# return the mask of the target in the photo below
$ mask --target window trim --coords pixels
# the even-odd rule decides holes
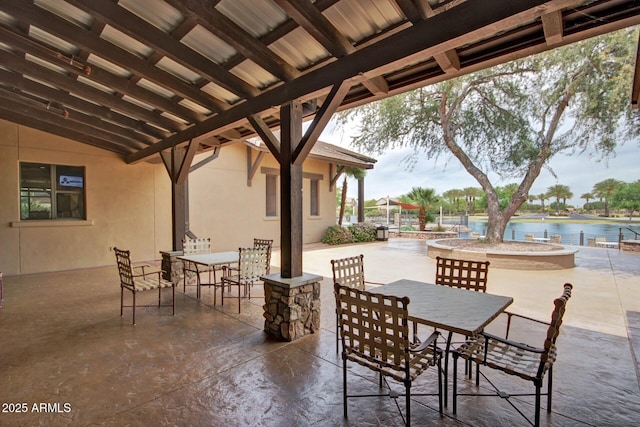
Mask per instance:
[[[20,161],[18,166],[19,172],[18,186],[19,200],[19,217],[21,222],[49,224],[53,222],[70,222],[77,226],[81,222],[87,222],[87,209],[86,202],[87,198],[86,183],[86,166],[82,165],[69,165],[24,161]],[[49,167],[50,183],[49,195],[50,205],[50,218],[23,218],[22,206],[23,202],[23,179],[24,175],[23,168],[27,166]],[[61,194],[73,194],[76,193],[80,195],[82,210],[80,217],[58,217],[58,196]],[[58,179],[60,174],[60,170],[66,168],[74,168],[81,169],[82,175],[82,185],[80,190],[71,190],[68,188],[63,188],[58,183]],[[34,190],[27,189],[27,193]]]

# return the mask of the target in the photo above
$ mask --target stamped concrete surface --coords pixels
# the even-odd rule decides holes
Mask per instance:
[[[255,287],[250,301],[243,301],[240,315],[235,304],[213,305],[213,289],[204,288],[202,301],[195,300],[195,287],[176,292],[176,316],[166,308],[141,308],[136,314],[137,325],[131,326],[130,311],[119,317],[119,283],[115,266],[64,272],[4,278],[4,303],[0,311],[0,426],[162,426],[390,426],[403,425],[394,401],[388,398],[350,400],[348,420],[342,416],[342,362],[335,348],[335,316],[329,259],[364,254],[367,281],[388,282],[403,278],[432,282],[435,272],[435,261],[426,256],[425,241],[395,238],[385,242],[333,247],[314,245],[304,249],[304,272],[323,275],[321,331],[291,343],[276,342],[263,332],[262,290]],[[574,269],[548,271],[490,270],[488,292],[514,297],[511,311],[548,321],[554,298],[560,295],[565,281],[575,285],[558,342],[559,353],[554,372],[554,398],[552,415],[542,412],[542,426],[640,426],[640,388],[638,379],[640,346],[640,254],[627,254],[614,249],[579,248]],[[437,400],[432,397],[415,397],[412,407],[413,426],[518,426],[526,423],[502,398],[459,398],[457,417],[448,405],[442,417],[437,413]],[[377,376],[360,366],[350,366],[349,385],[352,392],[377,393]],[[492,373],[491,380],[512,390],[531,391],[532,385],[516,378]],[[425,372],[414,386],[414,392],[436,390],[436,371]],[[542,330],[522,329],[522,333],[511,338],[542,344]],[[533,415],[532,399],[521,399],[524,413]],[[460,387],[475,390],[473,384],[460,377]],[[497,331],[504,326],[500,318],[488,329]],[[276,249],[272,258],[276,271],[281,256]],[[142,296],[152,305],[157,293]]]

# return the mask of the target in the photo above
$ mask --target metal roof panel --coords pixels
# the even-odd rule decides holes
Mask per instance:
[[[236,54],[237,51],[219,38],[200,25],[197,25],[181,39],[182,43],[214,62],[219,64],[224,62]]]
[[[160,29],[168,33],[170,33],[185,17],[176,9],[167,3],[161,0],[147,0],[143,2],[139,0],[120,0],[118,4],[129,11]]]
[[[258,38],[266,34],[287,20],[288,16],[271,0],[223,0],[215,7],[221,12],[243,29],[255,37]]]
[[[100,36],[103,39],[141,58],[147,59],[154,51],[152,48],[139,41],[116,29],[106,24]]]

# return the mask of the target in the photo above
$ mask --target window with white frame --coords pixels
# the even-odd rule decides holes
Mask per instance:
[[[20,220],[60,219],[86,219],[85,204],[85,168],[80,166],[68,166],[21,162],[20,167]]]

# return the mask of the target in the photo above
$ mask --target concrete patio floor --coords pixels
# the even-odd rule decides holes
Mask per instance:
[[[130,311],[119,317],[119,283],[115,266],[4,278],[4,303],[0,311],[0,426],[122,426],[126,425],[235,426],[395,426],[403,423],[391,398],[349,400],[349,420],[343,419],[341,360],[335,349],[335,319],[329,259],[364,253],[367,280],[385,283],[402,278],[431,281],[435,275],[435,261],[427,257],[425,241],[394,238],[386,242],[330,247],[315,244],[304,249],[304,272],[323,275],[321,331],[291,343],[277,342],[263,333],[262,290],[254,288],[252,300],[242,302],[242,313],[237,315],[235,303],[213,306],[213,289],[204,288],[202,301],[195,300],[195,288],[176,291],[176,316],[171,316],[170,309],[142,308],[136,314],[137,325],[132,326]],[[554,398],[552,415],[542,411],[542,426],[640,426],[640,369],[636,355],[640,355],[640,255],[609,249],[579,247],[574,269],[550,271],[490,270],[488,292],[515,297],[509,310],[548,321],[554,297],[559,296],[566,281],[575,285],[558,342],[559,356],[554,369]],[[437,413],[437,400],[432,397],[417,397],[412,406],[412,424],[420,426],[525,426],[525,421],[500,398],[459,398],[457,417],[452,414],[450,402],[442,417]],[[350,391],[377,392],[376,375],[356,365],[349,376]],[[498,383],[512,385],[511,389],[530,391],[533,385],[513,377],[492,375]],[[422,374],[413,391],[435,390],[436,370]],[[524,400],[523,410],[532,416],[532,400]],[[15,413],[16,404],[27,403],[27,413]],[[276,267],[280,256],[275,250],[272,259]],[[462,387],[476,388],[461,378]],[[146,296],[152,304],[155,293]],[[499,319],[491,329],[501,326]]]

